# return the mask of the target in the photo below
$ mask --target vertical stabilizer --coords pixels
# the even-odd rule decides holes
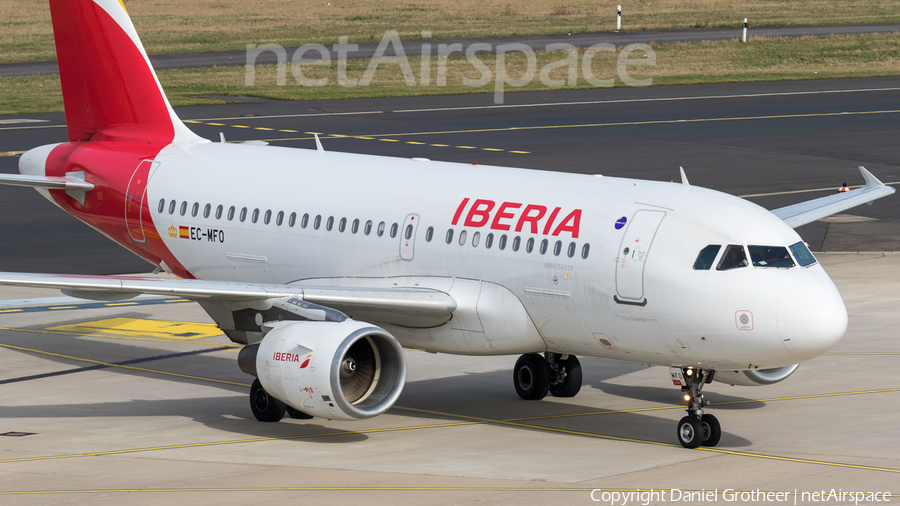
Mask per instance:
[[[50,0],[51,13],[69,137],[71,141],[113,141],[146,143],[207,142],[188,129],[172,110],[121,0]]]

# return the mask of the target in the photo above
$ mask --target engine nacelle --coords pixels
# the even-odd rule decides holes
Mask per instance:
[[[348,319],[342,322],[278,322],[265,324],[272,327],[258,346],[247,347],[239,360],[242,369],[257,376],[266,392],[289,405],[311,415],[328,419],[351,420],[370,418],[383,413],[393,405],[402,391],[405,382],[407,366],[402,348],[395,338],[384,330],[366,323]]]
[[[714,377],[714,381],[732,385],[751,386],[768,385],[780,382],[789,377],[798,368],[799,364],[784,367],[760,370],[716,370]]]

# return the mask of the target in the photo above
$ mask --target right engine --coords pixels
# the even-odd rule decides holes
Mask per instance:
[[[268,394],[290,406],[310,415],[328,419],[351,420],[370,418],[383,413],[394,404],[402,391],[406,376],[406,363],[402,348],[396,339],[384,330],[366,323],[348,319],[341,322],[293,321],[266,323],[272,328],[259,344],[245,347],[238,358],[242,370],[256,376]]]
[[[799,364],[795,364],[790,366],[760,370],[717,370],[714,377],[715,381],[732,385],[753,386],[768,385],[780,382],[789,377],[798,368]]]

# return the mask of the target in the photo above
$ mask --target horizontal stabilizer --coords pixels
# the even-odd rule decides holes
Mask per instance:
[[[33,188],[54,189],[73,191],[89,191],[94,189],[94,185],[83,180],[64,177],[55,177],[28,175],[1,174],[0,177],[0,184],[7,185],[33,187]]]
[[[859,169],[867,183],[864,187],[847,192],[832,195],[773,210],[771,212],[783,220],[791,227],[795,228],[860,205],[865,204],[894,193],[895,189],[885,185],[861,165]]]

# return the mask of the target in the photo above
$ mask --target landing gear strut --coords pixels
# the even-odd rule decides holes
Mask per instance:
[[[715,371],[689,368],[682,368],[672,367],[669,372],[674,383],[681,386],[682,393],[687,404],[688,415],[679,420],[677,433],[679,441],[685,448],[696,448],[702,445],[711,447],[717,445],[721,436],[721,427],[715,416],[704,413],[703,408],[709,403],[701,392],[703,385],[712,382]]]
[[[521,398],[528,400],[539,400],[545,397],[548,392],[558,397],[573,397],[579,392],[582,382],[582,373],[579,361],[574,355],[563,355],[547,352],[546,358],[536,353],[522,355],[517,361],[514,370],[514,383],[516,391]]]

